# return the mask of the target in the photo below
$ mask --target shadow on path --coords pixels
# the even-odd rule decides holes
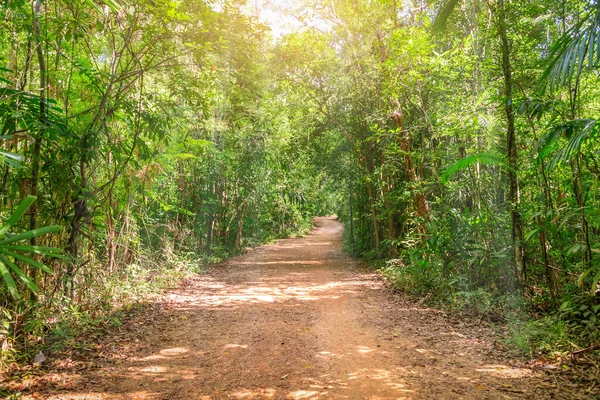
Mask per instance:
[[[124,344],[122,353],[115,352],[107,365],[83,375],[72,387],[48,398],[57,399],[302,399],[314,398],[379,399],[461,399],[560,398],[528,369],[514,368],[496,359],[488,342],[468,334],[469,330],[453,325],[440,313],[430,309],[416,307],[391,292],[373,275],[360,268],[355,261],[343,255],[341,248],[342,225],[332,218],[316,218],[316,230],[304,238],[283,240],[271,245],[263,246],[191,280],[182,288],[165,296],[165,310],[156,322],[143,327],[142,335],[130,338],[130,342],[137,343],[134,351]]]

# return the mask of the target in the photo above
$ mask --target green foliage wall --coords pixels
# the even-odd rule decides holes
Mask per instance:
[[[304,99],[303,108],[318,122],[320,135],[329,137],[325,167],[337,182],[338,214],[345,222],[348,246],[354,253],[386,265],[384,272],[401,288],[416,295],[474,304],[474,299],[487,297],[511,307],[522,301],[505,300],[521,296],[530,312],[554,312],[566,301],[587,307],[594,301],[599,279],[598,178],[597,104],[598,6],[587,2],[445,1],[419,7],[410,2],[377,1],[366,4],[342,0],[333,2],[318,2],[312,13],[328,23],[329,29],[314,29],[286,36],[276,50],[281,66],[282,79]]]
[[[346,223],[347,248],[355,254],[375,260],[398,286],[414,294],[467,303],[477,308],[501,301],[523,303],[534,312],[593,309],[599,276],[600,226],[598,187],[598,5],[582,1],[414,1],[305,1],[297,11],[298,29],[276,38],[249,11],[244,1],[228,1],[218,7],[206,1],[12,0],[0,4],[0,189],[3,221],[18,214],[22,199],[37,198],[11,227],[11,234],[60,225],[59,233],[29,237],[28,249],[38,249],[33,261],[50,268],[50,275],[34,264],[8,256],[26,279],[13,269],[0,288],[0,304],[7,316],[2,338],[31,337],[47,328],[44,322],[26,326],[13,321],[41,321],[32,311],[66,304],[90,310],[115,298],[109,278],[149,270],[165,272],[173,260],[192,258],[217,261],[247,246],[306,230],[314,214],[336,214]],[[24,294],[17,301],[11,290]]]
[[[323,186],[325,179],[320,169],[313,167],[314,150],[298,137],[296,111],[281,106],[270,71],[272,40],[267,28],[248,15],[244,3],[232,2],[219,9],[203,1],[35,1],[7,1],[0,4],[0,147],[0,194],[4,220],[8,219],[22,198],[32,193],[38,201],[10,227],[17,232],[51,225],[41,233],[59,230],[57,234],[31,238],[38,259],[28,262],[12,257],[7,262],[16,264],[0,286],[0,307],[6,312],[0,337],[10,348],[39,335],[46,337],[48,324],[36,309],[58,316],[65,309],[94,313],[128,288],[115,288],[112,282],[143,270],[161,274],[177,260],[191,258],[198,264],[222,259],[249,246],[307,230],[315,213],[328,213]],[[22,265],[23,274],[16,274],[17,263]],[[36,296],[27,293],[27,287],[36,289]],[[16,319],[34,324],[15,323]],[[63,249],[64,257],[55,257]]]

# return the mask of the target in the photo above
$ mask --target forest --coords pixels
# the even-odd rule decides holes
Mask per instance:
[[[304,0],[300,1],[190,0],[1,0],[0,5],[0,331],[0,368],[28,361],[40,351],[97,324],[119,325],[114,312],[176,285],[182,277],[278,238],[299,236],[311,230],[314,216],[334,215],[344,223],[344,251],[367,262],[400,292],[433,306],[508,327],[508,345],[525,357],[567,358],[575,352],[592,356],[600,347],[600,159],[599,128],[600,2],[577,0]]]

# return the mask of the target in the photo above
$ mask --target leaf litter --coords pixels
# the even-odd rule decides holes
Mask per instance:
[[[410,301],[393,291],[374,274],[342,253],[341,224],[331,218],[318,218],[315,230],[308,237],[283,240],[248,252],[189,280],[178,289],[124,318],[122,326],[112,328],[103,338],[93,337],[93,345],[41,356],[35,365],[15,369],[0,381],[8,390],[23,393],[22,399],[186,399],[261,398],[452,399],[496,399],[519,398],[552,399],[589,399],[599,395],[598,369],[573,367],[551,369],[539,362],[526,363],[509,357],[486,325],[448,316],[442,312]]]

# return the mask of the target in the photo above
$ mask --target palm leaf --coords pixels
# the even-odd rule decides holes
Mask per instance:
[[[27,196],[20,204],[3,226],[0,230],[0,237],[6,234],[11,227],[21,218],[31,205],[35,202],[36,198],[35,196]]]
[[[432,24],[432,28],[434,32],[441,32],[444,28],[447,21],[457,4],[458,4],[459,0],[442,0],[439,4]]]
[[[8,265],[15,275],[21,279],[25,284],[32,292],[37,294],[39,291],[39,287],[34,283],[32,279],[27,276],[14,262],[10,261],[7,257],[0,255],[0,259],[4,265]]]
[[[540,120],[546,112],[550,112],[554,109],[555,103],[554,101],[542,100],[538,98],[534,98],[528,97],[522,101],[517,110],[518,113],[528,115],[533,119]]]
[[[63,228],[57,225],[53,226],[43,227],[35,229],[9,236],[8,232],[20,219],[26,212],[36,199],[34,196],[28,196],[20,203],[5,223],[0,230],[0,250],[0,272],[6,288],[13,298],[18,298],[19,294],[17,286],[13,277],[18,277],[25,285],[30,290],[35,293],[39,293],[39,289],[35,282],[17,265],[16,260],[25,264],[51,274],[52,270],[42,263],[30,257],[17,253],[18,252],[24,252],[49,256],[62,257],[62,251],[56,248],[40,246],[30,246],[16,243],[61,230]]]
[[[590,293],[592,295],[596,294],[596,292],[598,288],[598,284],[600,280],[600,270],[598,270],[597,274],[594,276]]]
[[[551,48],[546,67],[540,81],[541,91],[543,92],[548,85],[553,89],[570,81],[575,74],[580,75],[585,67],[592,69],[596,67],[600,56],[600,2],[595,8],[591,10],[580,19],[578,23],[565,32],[556,42]]]
[[[113,0],[103,0],[103,3],[108,6],[111,10],[116,12],[120,10],[121,10],[121,6],[115,1]]]
[[[6,239],[0,241],[0,246],[4,246],[4,245],[20,241],[27,240],[32,238],[37,237],[50,233],[56,232],[62,229],[62,227],[57,225],[52,226],[44,227],[17,234]]]
[[[585,142],[595,137],[598,131],[598,121],[593,119],[577,119],[554,127],[545,135],[539,140],[535,147],[538,153],[538,159],[545,158],[554,149],[558,146],[558,142],[561,137],[565,137],[567,141],[566,145],[560,148],[547,165],[547,169],[551,171],[562,162],[570,160],[574,156],[578,154]]]
[[[598,283],[600,280],[600,268],[597,266],[593,266],[588,268],[582,272],[578,278],[578,284],[579,286],[583,286],[585,282],[585,278],[589,276],[591,273],[595,273],[595,275],[592,279],[591,290],[590,294],[593,296],[598,288]]]
[[[13,160],[22,162],[24,160],[24,156],[21,154],[5,151],[0,151],[0,156],[7,158],[13,159]]]
[[[19,295],[17,290],[16,285],[9,270],[7,268],[5,264],[0,261],[0,275],[2,275],[2,277],[9,292],[12,296],[14,298],[19,298]]]
[[[48,267],[42,263],[29,257],[15,253],[12,252],[2,251],[2,254],[4,254],[14,258],[32,266],[36,268],[40,269],[49,274],[53,274],[53,271]]]
[[[442,174],[440,178],[443,184],[447,183],[450,177],[456,173],[469,167],[477,163],[485,164],[490,165],[501,165],[505,163],[500,156],[496,154],[492,153],[479,153],[464,158],[460,160],[445,170]]]
[[[8,250],[29,252],[40,255],[57,258],[63,258],[64,256],[63,251],[60,249],[52,247],[34,246],[30,246],[8,245],[3,247]]]

